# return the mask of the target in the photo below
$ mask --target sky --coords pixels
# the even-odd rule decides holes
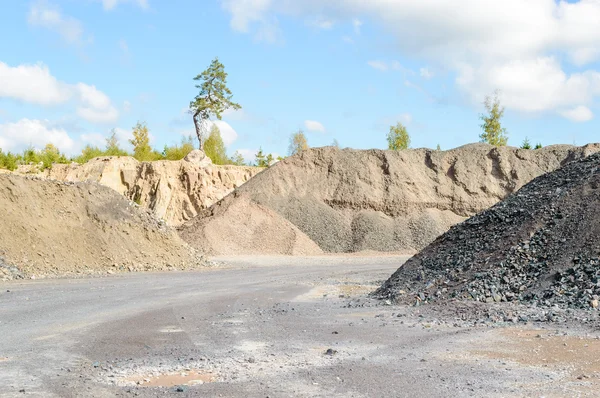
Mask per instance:
[[[0,148],[17,152],[31,145],[40,148],[51,142],[70,155],[78,154],[86,144],[102,146],[113,128],[125,147],[133,126],[140,121],[148,124],[154,148],[174,144],[195,131],[187,107],[198,91],[193,80],[217,56],[225,66],[234,101],[243,106],[240,111],[226,113],[218,123],[230,155],[239,150],[249,161],[260,146],[266,152],[286,156],[290,134],[303,128],[310,146],[329,146],[335,138],[341,146],[363,149],[386,147],[386,135],[391,125],[402,122],[411,134],[411,146],[448,149],[479,140],[483,99],[498,90],[506,111],[503,123],[509,133],[509,145],[519,146],[526,137],[533,143],[581,145],[599,141],[600,113],[600,0],[561,1],[551,0],[301,0],[51,0],[29,1],[0,0],[0,131]]]

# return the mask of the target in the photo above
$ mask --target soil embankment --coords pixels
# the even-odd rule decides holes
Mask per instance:
[[[246,182],[263,169],[258,167],[234,166],[229,165],[223,166],[214,165],[201,151],[195,150],[182,161],[167,161],[139,162],[131,157],[102,157],[96,158],[82,165],[76,164],[56,164],[50,169],[40,173],[34,166],[24,166],[17,170],[17,174],[32,174],[40,177],[69,182],[81,182],[88,181],[95,182],[113,189],[143,207],[152,210],[156,217],[165,221],[168,225],[177,226],[192,218]]]
[[[317,254],[322,251],[336,253],[370,251],[413,253],[423,248],[454,225],[502,200],[536,177],[600,150],[600,145],[589,145],[584,147],[552,146],[537,150],[527,150],[508,147],[498,148],[483,144],[473,144],[447,151],[421,149],[398,151],[337,149],[330,147],[312,149],[284,160],[266,170],[179,228],[182,237],[194,247],[211,254],[252,254],[259,251],[265,254]]]

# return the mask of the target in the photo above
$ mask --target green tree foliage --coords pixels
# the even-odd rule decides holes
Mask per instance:
[[[226,153],[226,148],[223,141],[221,136],[220,129],[214,123],[208,137],[204,143],[204,151],[207,156],[211,159],[213,163],[217,165],[221,165],[229,163],[229,160]]]
[[[305,150],[310,149],[308,144],[307,139],[303,131],[301,129],[291,135],[288,150],[289,155],[292,156],[297,154]]]
[[[69,161],[65,155],[61,153],[58,148],[54,144],[48,143],[42,151],[38,154],[39,160],[42,164],[42,170],[44,170],[52,167],[53,164],[62,163],[69,163]]]
[[[186,138],[182,138],[181,144],[172,146],[165,146],[162,154],[164,159],[173,161],[180,160],[184,158],[194,149],[193,137],[191,135]]]
[[[118,142],[118,138],[117,138],[115,129],[112,129],[110,136],[106,140],[106,148],[102,156],[129,156],[129,153],[121,148],[120,147]]]
[[[216,57],[207,69],[193,79],[198,82],[195,87],[200,91],[190,103],[189,108],[190,112],[193,116],[193,120],[200,146],[203,150],[203,128],[208,120],[213,116],[220,120],[224,111],[228,109],[232,109],[236,110],[241,109],[240,105],[232,101],[233,94],[226,84],[228,74],[224,71],[224,66]]]
[[[86,163],[92,159],[97,157],[104,156],[105,152],[99,148],[91,145],[86,145],[82,150],[81,154],[72,160],[76,162],[82,164]]]
[[[255,162],[256,166],[261,167],[268,167],[269,165],[267,161],[267,158],[264,153],[262,149],[262,147],[260,147],[258,152],[256,153],[255,158]]]
[[[12,171],[16,169],[18,165],[18,155],[12,154],[14,153],[8,152],[4,153],[0,147],[0,169],[7,169]]]
[[[441,151],[441,147],[440,144],[437,144],[436,150],[439,151]]]
[[[542,148],[542,144],[540,143],[538,143],[536,144],[534,149],[540,149]]]
[[[484,105],[487,113],[486,115],[481,115],[480,118],[483,122],[481,125],[483,132],[480,136],[482,142],[485,142],[495,146],[503,146],[507,145],[508,139],[508,134],[506,129],[502,127],[501,122],[505,109],[501,105],[498,91],[496,91],[493,97],[487,95],[484,101]]]
[[[388,149],[393,150],[401,150],[408,149],[410,145],[410,137],[405,126],[399,122],[394,126],[390,126],[390,129],[387,135]]]
[[[332,146],[339,149],[340,147],[338,140],[334,138],[334,140],[332,142],[331,146]]]
[[[530,142],[528,138],[529,137],[526,137],[523,142],[521,146],[521,149],[532,149],[531,143]]]
[[[22,155],[21,158],[22,163],[26,165],[32,164],[36,164],[40,163],[40,159],[38,154],[33,146],[30,145],[29,147],[24,150]]]
[[[236,151],[230,160],[230,163],[234,165],[241,166],[245,166],[246,164],[244,157],[243,157],[239,151]]]
[[[134,127],[132,132],[133,138],[128,141],[133,145],[134,149],[133,157],[139,161],[149,161],[158,160],[162,158],[161,154],[154,151],[150,145],[149,130],[145,122],[138,122]]]

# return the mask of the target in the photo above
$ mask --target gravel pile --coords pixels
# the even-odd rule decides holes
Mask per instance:
[[[455,298],[491,303],[498,302],[509,302],[533,304],[537,306],[567,309],[581,309],[598,308],[600,296],[600,153],[569,164],[558,170],[535,179],[506,200],[452,228],[396,271],[375,294],[379,297],[414,303],[442,301]]]
[[[527,150],[508,147],[499,148],[484,144],[474,144],[446,151],[419,149],[396,151],[339,149],[330,147],[310,149],[280,162],[260,173],[219,202],[179,228],[181,236],[191,245],[210,254],[317,254],[321,251],[335,253],[371,251],[413,253],[425,247],[452,226],[500,201],[537,176],[556,169],[571,161],[585,157],[600,150],[598,144],[582,147],[552,146],[537,150]]]

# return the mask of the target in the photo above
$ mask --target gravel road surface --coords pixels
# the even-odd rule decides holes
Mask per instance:
[[[15,281],[0,284],[0,397],[14,397],[316,397],[587,396],[598,392],[600,342],[593,333],[579,330],[558,330],[547,325],[521,325],[509,327],[467,327],[451,319],[442,319],[423,308],[387,305],[367,299],[366,295],[391,275],[406,258],[399,256],[324,256],[303,258],[277,257],[246,257],[218,258],[229,265],[198,272],[140,273],[88,279]]]

